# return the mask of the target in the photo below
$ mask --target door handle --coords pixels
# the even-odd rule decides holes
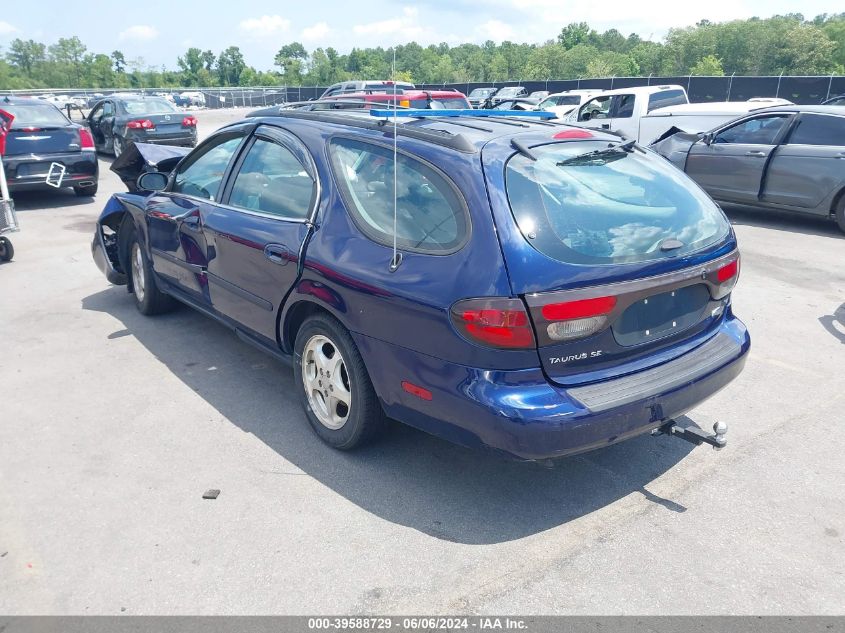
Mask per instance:
[[[603,129],[608,129],[610,128],[610,124],[602,124],[601,127]]]
[[[279,244],[268,244],[264,249],[264,254],[266,258],[274,263],[281,265],[286,265],[291,259],[291,255],[289,249],[283,245]]]
[[[749,151],[744,154],[747,156],[753,157],[762,158],[766,156],[765,152],[759,151]]]

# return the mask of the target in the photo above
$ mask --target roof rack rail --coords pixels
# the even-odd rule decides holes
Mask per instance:
[[[548,111],[497,110],[471,109],[414,109],[396,110],[392,109],[370,109],[370,115],[376,117],[385,117],[389,118],[394,116],[408,118],[465,117],[488,118],[511,118],[516,117],[546,119],[556,118],[556,114]]]
[[[395,127],[387,125],[387,119],[377,120],[363,116],[364,111],[342,110],[304,110],[292,109],[290,110],[276,110],[275,112],[261,113],[258,117],[283,117],[316,121],[328,123],[336,123],[361,128],[379,131],[388,134],[392,134]],[[477,148],[463,134],[455,134],[448,131],[430,128],[409,128],[404,125],[396,126],[396,133],[400,136],[422,140],[459,151],[465,153],[477,153]],[[405,112],[399,108],[398,113]]]

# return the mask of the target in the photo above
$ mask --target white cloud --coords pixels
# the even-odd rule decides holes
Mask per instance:
[[[521,12],[526,22],[530,21],[538,26],[543,23],[559,25],[584,21],[599,31],[615,28],[626,35],[631,32],[637,32],[646,37],[650,34],[664,34],[669,28],[690,26],[702,19],[722,21],[749,17],[755,13],[750,11],[743,0],[709,0],[706,4],[677,2],[677,0],[650,0],[645,10],[643,4],[624,0],[614,0],[608,3],[583,3],[568,7],[563,11],[559,0],[504,0],[505,4]],[[499,3],[503,0],[492,0]]]
[[[499,42],[506,40],[513,40],[514,36],[514,31],[511,26],[499,20],[492,19],[478,26],[477,30],[484,40],[491,40]]]
[[[148,41],[157,38],[159,33],[156,28],[148,25],[132,25],[119,34],[119,40]]]
[[[301,34],[301,39],[304,41],[318,41],[322,40],[332,33],[332,29],[324,22],[319,22],[304,29]]]
[[[400,17],[364,24],[356,25],[352,28],[355,35],[376,37],[383,36],[399,35],[403,41],[409,41],[419,37],[426,31],[418,25],[418,12],[416,8],[406,7]]]
[[[241,21],[239,26],[241,30],[257,36],[265,37],[288,31],[290,27],[290,21],[278,15],[264,15],[258,18],[249,18]]]
[[[11,34],[19,30],[13,25],[9,23],[4,21],[0,21],[0,35],[6,35]]]

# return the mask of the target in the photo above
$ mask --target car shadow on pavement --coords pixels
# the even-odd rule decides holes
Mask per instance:
[[[818,319],[823,327],[843,344],[845,344],[845,302],[830,315],[824,315]]]
[[[839,230],[837,224],[829,219],[818,216],[763,210],[753,210],[734,208],[725,205],[724,210],[733,225],[745,225],[801,234],[845,239],[845,233]]]
[[[53,190],[39,190],[14,192],[12,196],[16,212],[23,212],[36,210],[55,209],[66,207],[88,205],[95,199],[90,196],[77,196],[72,189],[68,188]]]
[[[641,436],[610,447],[555,462],[554,467],[506,460],[455,445],[395,422],[384,440],[351,453],[338,452],[324,445],[313,433],[301,409],[290,368],[242,342],[229,329],[186,307],[154,319],[140,315],[123,287],[112,287],[82,299],[82,309],[106,313],[121,322],[117,329],[101,333],[103,344],[132,335],[190,389],[245,432],[251,433],[287,461],[349,501],[383,519],[421,531],[436,538],[464,544],[493,544],[518,539],[571,522],[636,492],[637,502],[650,501],[671,512],[684,512],[686,507],[648,491],[645,487],[685,458],[694,447],[688,443],[666,437]],[[291,467],[279,465],[280,475]]]

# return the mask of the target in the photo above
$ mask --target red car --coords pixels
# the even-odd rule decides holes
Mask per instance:
[[[395,105],[402,107],[422,109],[470,109],[471,105],[464,94],[456,91],[431,91],[412,89],[414,90],[400,90],[388,92],[379,92],[367,91],[324,97],[320,101],[359,101],[378,104]]]

